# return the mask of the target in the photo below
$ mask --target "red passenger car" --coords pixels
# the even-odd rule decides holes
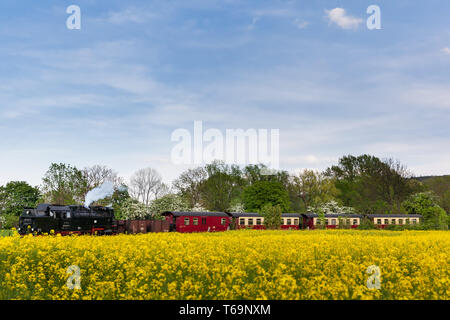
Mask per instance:
[[[170,224],[170,231],[175,231],[184,233],[195,232],[207,232],[224,231],[229,230],[231,219],[229,215],[223,212],[189,212],[168,211],[161,213]]]

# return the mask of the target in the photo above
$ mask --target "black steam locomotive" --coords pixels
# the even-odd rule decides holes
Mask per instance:
[[[82,206],[73,205],[67,206],[63,206],[47,204],[40,204],[34,209],[25,209],[19,220],[19,227],[18,232],[23,235],[29,233],[37,234],[50,233],[59,233],[63,235],[70,234],[94,234],[103,235],[112,234],[116,232],[117,226],[114,217],[114,212],[112,208],[106,207],[95,206],[87,208]]]

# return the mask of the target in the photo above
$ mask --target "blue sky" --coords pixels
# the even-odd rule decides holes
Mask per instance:
[[[81,168],[96,164],[108,165],[126,178],[137,169],[149,166],[159,170],[168,183],[187,167],[171,164],[170,153],[175,143],[169,139],[176,128],[192,130],[194,120],[202,120],[206,128],[280,129],[280,164],[282,169],[294,171],[304,168],[325,169],[344,155],[369,153],[383,158],[392,157],[398,159],[417,175],[450,174],[450,26],[448,1],[364,0],[272,1],[204,0],[176,1],[91,1],[30,1],[2,0],[0,7],[0,135],[1,139],[0,184],[13,180],[25,180],[37,186],[51,162],[66,162]],[[381,8],[382,30],[367,30],[367,7],[373,3]],[[68,30],[66,8],[73,3],[81,7],[81,30]],[[343,8],[345,14],[336,18],[328,13],[335,8]]]

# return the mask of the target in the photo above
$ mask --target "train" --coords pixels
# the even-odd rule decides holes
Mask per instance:
[[[162,213],[165,218],[170,224],[170,230],[181,232],[223,231],[233,229],[265,229],[264,221],[264,217],[258,213],[226,212],[187,212],[167,211]],[[304,229],[315,229],[320,228],[321,219],[317,213],[282,213],[281,218],[281,229],[291,229],[295,230]],[[324,214],[324,225],[327,229],[342,227],[343,224],[349,228],[357,228],[360,224],[361,220],[363,216],[356,214]]]
[[[238,229],[265,229],[264,218],[259,213],[227,212],[202,212],[180,211],[166,211],[161,214],[163,221],[143,220],[115,220],[114,211],[111,207],[92,206],[88,208],[76,205],[63,206],[48,204],[41,204],[34,208],[26,208],[19,219],[18,234],[32,234],[58,233],[62,235],[75,234],[86,234],[109,235],[124,233],[171,232],[189,233],[196,232],[215,232]],[[371,214],[367,215],[353,214],[325,214],[322,218],[316,213],[283,213],[281,217],[281,229],[292,230],[325,228],[329,229],[338,228],[346,228],[351,229],[358,228],[363,218],[370,219],[375,226],[382,229],[390,225],[414,225],[420,223],[422,216],[418,215],[394,214]]]
[[[56,232],[62,235],[75,234],[87,234],[110,235],[116,233],[117,225],[114,216],[114,210],[108,207],[94,206],[88,208],[76,205],[70,205],[66,206],[47,204],[40,204],[35,208],[25,208],[19,219],[18,233],[23,235],[29,233],[40,234]]]
[[[354,229],[359,227],[363,219],[369,219],[378,229],[383,229],[391,225],[418,225],[421,221],[423,216],[416,214],[366,214],[368,215],[350,213],[346,214],[342,213],[333,213],[325,214],[322,218],[316,213],[282,213],[281,218],[281,229],[290,229],[294,230],[307,229],[312,230],[320,228],[333,229],[339,228]],[[187,232],[223,231],[233,229],[265,229],[264,221],[264,217],[257,213],[225,212],[192,212],[167,211],[162,213],[162,215],[170,225],[170,231]]]

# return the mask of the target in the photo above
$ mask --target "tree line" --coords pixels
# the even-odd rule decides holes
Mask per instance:
[[[448,214],[450,210],[450,176],[417,178],[401,163],[392,159],[382,159],[369,155],[354,156],[348,155],[339,159],[338,163],[321,172],[307,169],[297,173],[290,173],[283,170],[268,173],[268,168],[261,164],[242,167],[217,161],[185,171],[170,185],[164,183],[160,174],[153,168],[138,169],[127,182],[112,169],[102,165],[95,165],[81,170],[71,165],[62,163],[52,163],[44,175],[40,186],[34,187],[23,181],[12,181],[0,187],[0,223],[7,228],[17,222],[18,217],[25,207],[34,207],[38,203],[45,202],[62,205],[83,204],[86,193],[108,181],[114,183],[114,195],[99,201],[95,205],[112,206],[115,210],[116,218],[124,219],[160,218],[159,213],[168,210],[258,212],[280,212],[361,213],[366,214],[377,213],[416,213],[424,215],[436,228],[446,228],[448,224]]]

